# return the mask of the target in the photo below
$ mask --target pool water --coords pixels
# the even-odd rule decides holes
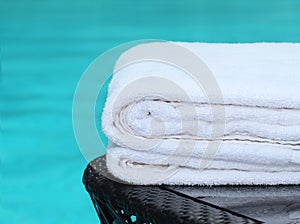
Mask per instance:
[[[263,1],[259,0],[248,1],[234,0],[222,1],[216,0],[166,1],[114,0],[109,1],[97,0],[51,0],[46,1],[30,0],[25,1],[9,0],[0,0],[1,75],[0,92],[1,133],[0,140],[0,223],[8,224],[20,223],[24,224],[39,223],[98,223],[98,219],[88,195],[84,189],[81,179],[86,163],[77,146],[72,127],[72,100],[77,83],[88,64],[100,54],[121,43],[141,39],[160,39],[181,41],[230,42],[255,42],[259,41],[276,42],[300,42],[300,1],[286,0]],[[106,90],[104,89],[99,101],[96,112],[100,115],[104,103]],[[99,150],[99,155],[104,154],[103,150]]]

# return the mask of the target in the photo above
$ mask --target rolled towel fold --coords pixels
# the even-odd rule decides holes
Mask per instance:
[[[102,117],[102,128],[110,142],[106,154],[108,170],[115,176],[127,182],[137,184],[186,184],[190,185],[259,184],[300,184],[300,44],[276,43],[232,44],[183,43],[164,42],[139,45],[123,53],[116,64],[115,71],[109,87],[107,99]],[[183,55],[178,55],[181,51],[176,48],[183,49]]]

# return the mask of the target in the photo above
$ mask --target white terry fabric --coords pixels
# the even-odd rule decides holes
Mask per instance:
[[[109,87],[108,95],[102,118],[102,129],[111,142],[107,150],[107,167],[112,174],[122,180],[136,184],[197,184],[204,185],[245,184],[300,184],[300,44],[282,43],[226,44],[191,43],[176,43],[185,47],[201,58],[210,69],[218,83],[224,99],[225,115],[225,126],[224,135],[210,139],[212,116],[209,102],[204,92],[200,91],[191,78],[182,71],[170,65],[151,61],[145,61],[129,65],[115,72]],[[157,77],[171,80],[189,95],[189,103],[179,92],[167,90],[160,82],[155,86],[149,84],[135,90],[134,82],[147,77]],[[212,141],[222,141],[221,145],[212,162],[204,169],[199,169],[199,161],[205,160],[207,144]],[[156,174],[163,174],[172,169],[177,171],[160,180],[154,178]],[[189,108],[193,104],[195,113],[189,114]],[[196,124],[198,128],[197,132],[191,127]],[[172,155],[171,163],[167,159]],[[126,53],[120,57],[126,57]],[[189,150],[192,146],[194,151]],[[178,111],[188,111],[183,113]]]

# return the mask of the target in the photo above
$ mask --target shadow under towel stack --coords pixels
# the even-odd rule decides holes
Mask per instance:
[[[222,105],[225,110],[224,121],[225,127],[222,135],[211,137],[213,121],[218,126],[218,120],[213,119],[211,105],[204,91],[196,85],[194,80],[181,69],[169,64],[150,60],[145,60],[127,65],[115,71],[109,87],[107,99],[102,117],[102,128],[109,140],[109,146],[106,155],[108,170],[116,177],[127,182],[137,184],[160,184],[215,185],[300,184],[300,44],[294,43],[215,44],[203,43],[174,43],[187,49],[200,58],[210,70],[218,84],[222,94],[223,101]],[[218,150],[211,156],[207,150],[211,142],[220,142]],[[176,91],[163,84],[168,79],[181,90]],[[135,48],[131,48],[120,56],[119,61],[125,60]],[[147,79],[162,80],[161,82],[139,82]],[[202,168],[201,163],[207,160],[207,165]],[[182,60],[189,61],[185,56]]]

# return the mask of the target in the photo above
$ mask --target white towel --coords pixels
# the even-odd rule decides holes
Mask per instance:
[[[173,43],[185,48],[197,55],[207,66],[217,82],[222,94],[222,105],[225,109],[224,119],[212,117],[212,104],[220,104],[220,102],[210,102],[209,97],[185,71],[173,65],[149,59],[123,66],[132,56],[136,48],[143,47],[147,50],[148,43],[126,51],[117,62],[116,69],[109,87],[108,95],[102,118],[102,128],[110,141],[106,156],[108,169],[115,176],[125,181],[136,184],[197,184],[204,185],[245,184],[300,184],[300,44],[278,43],[234,44],[184,43]],[[224,133],[211,137],[214,124],[221,129],[225,121]],[[208,144],[221,143],[216,153],[207,152]],[[217,88],[211,88],[209,94],[217,93]],[[182,61],[189,62],[190,57],[183,57]],[[167,43],[156,43],[163,48]],[[207,162],[206,167],[201,166],[203,161]],[[178,92],[173,90],[179,86]],[[173,83],[168,85],[168,81]]]

